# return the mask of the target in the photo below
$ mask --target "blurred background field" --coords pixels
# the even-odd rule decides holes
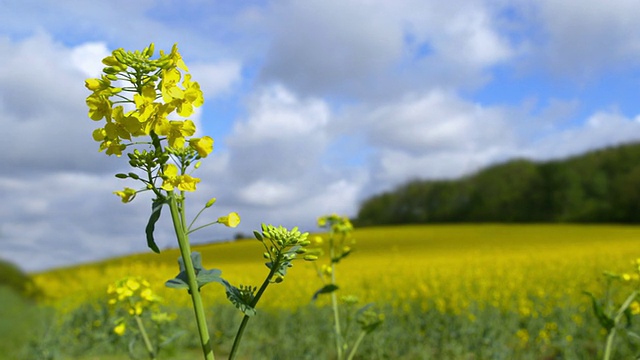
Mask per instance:
[[[603,294],[603,271],[634,274],[640,236],[640,228],[632,226],[601,225],[526,225],[469,224],[377,227],[356,229],[353,253],[339,264],[337,274],[340,295],[355,295],[361,304],[376,303],[376,310],[385,313],[385,321],[378,331],[365,339],[358,359],[580,359],[599,358],[605,336],[591,312],[590,301],[583,291]],[[182,328],[187,330],[166,347],[160,358],[179,358],[183,351],[197,351],[191,320],[190,299],[185,292],[164,287],[164,282],[178,274],[177,250],[165,250],[160,254],[147,253],[95,263],[32,274],[35,301],[22,301],[19,296],[5,289],[1,292],[3,306],[2,347],[13,351],[11,358],[127,359],[128,338],[113,335],[113,324],[106,301],[107,285],[126,276],[143,276],[164,300],[164,309],[179,316],[163,333],[178,333]],[[250,324],[242,354],[249,359],[271,359],[332,358],[330,311],[323,296],[312,304],[311,295],[322,286],[313,263],[300,261],[295,263],[283,282],[269,288],[258,307],[258,314]],[[205,268],[219,268],[225,279],[236,285],[259,285],[268,271],[263,262],[261,244],[253,239],[199,246],[193,249],[202,253]],[[223,356],[230,347],[241,315],[225,298],[224,289],[215,283],[202,288],[218,352]],[[620,339],[619,354],[634,355],[639,348],[627,339]],[[630,277],[629,286],[637,285],[637,278]]]

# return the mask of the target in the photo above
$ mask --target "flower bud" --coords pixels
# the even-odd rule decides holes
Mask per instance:
[[[206,203],[205,208],[209,208],[210,207],[215,203],[217,199],[216,198],[212,198]]]
[[[144,56],[147,57],[152,57],[154,52],[154,43],[152,43],[145,49],[144,54]]]
[[[90,90],[93,91],[100,89],[101,85],[100,80],[98,79],[86,79],[85,82],[85,87]]]

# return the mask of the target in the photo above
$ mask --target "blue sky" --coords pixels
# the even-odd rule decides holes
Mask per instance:
[[[128,170],[126,161],[100,154],[90,134],[97,125],[86,116],[84,78],[99,76],[102,58],[117,48],[142,49],[152,42],[168,51],[175,42],[205,94],[205,104],[194,117],[201,132],[215,138],[215,152],[197,172],[202,179],[198,192],[189,199],[191,214],[212,196],[219,198],[209,215],[213,218],[236,210],[243,219],[239,229],[213,228],[195,235],[194,242],[232,238],[237,230],[248,234],[262,222],[294,226],[313,232],[316,217],[331,212],[354,216],[361,200],[412,179],[454,178],[517,156],[540,160],[560,158],[599,148],[640,139],[640,107],[637,99],[640,82],[640,5],[637,1],[465,0],[435,0],[181,1],[0,1],[0,125],[3,131],[0,183],[0,256],[32,271],[146,250],[143,232],[151,204],[144,197],[124,206],[112,192],[130,184],[114,178],[113,174]],[[174,246],[171,230],[166,223],[157,230],[160,247]]]

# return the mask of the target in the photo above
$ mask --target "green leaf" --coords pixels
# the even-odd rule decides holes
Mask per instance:
[[[221,270],[217,269],[212,269],[208,270],[203,268],[202,263],[201,254],[198,252],[192,252],[191,257],[195,273],[196,273],[196,281],[198,286],[198,290],[205,285],[212,282],[216,282],[224,285],[225,281],[221,277]],[[178,261],[180,269],[180,273],[175,278],[168,280],[165,284],[167,287],[179,289],[189,289],[187,274],[183,259],[180,257]]]
[[[339,289],[339,287],[337,285],[333,284],[327,284],[320,289],[315,292],[312,298],[312,301],[315,301],[320,294],[328,294],[333,292]]]
[[[592,305],[593,311],[601,326],[606,329],[607,332],[610,332],[615,325],[615,321],[610,317],[604,313],[603,307],[592,293],[585,291],[583,292],[590,297],[592,301]]]
[[[349,250],[344,252],[340,255],[331,259],[331,262],[336,264],[340,262],[343,259],[350,255],[350,254],[352,250]]]
[[[155,242],[153,235],[155,228],[155,223],[159,220],[161,213],[162,206],[168,201],[164,198],[153,199],[152,206],[152,211],[148,222],[145,229],[148,247],[153,251],[160,254],[160,251]]]
[[[222,284],[226,287],[226,293],[227,297],[232,304],[238,309],[248,316],[253,316],[256,314],[256,310],[251,304],[254,299],[254,294],[255,288],[242,288],[242,284],[240,289],[223,280]]]

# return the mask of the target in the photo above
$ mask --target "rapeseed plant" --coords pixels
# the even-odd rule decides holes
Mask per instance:
[[[185,192],[195,192],[200,179],[192,175],[203,159],[212,153],[214,141],[210,136],[194,137],[196,126],[188,117],[205,102],[199,84],[192,79],[176,45],[167,53],[162,52],[154,59],[154,44],[141,51],[115,50],[102,61],[105,66],[101,79],[86,79],[85,86],[92,92],[86,99],[90,119],[104,124],[92,132],[93,139],[100,143],[99,151],[120,157],[125,151],[134,172],[116,174],[117,178],[135,180],[143,185],[137,189],[129,187],[114,192],[124,204],[133,201],[138,193],[151,192],[153,197],[151,214],[145,230],[148,247],[156,253],[160,252],[154,238],[154,231],[164,206],[168,205],[180,252],[179,265],[180,271],[176,277],[166,282],[167,287],[187,290],[191,298],[200,342],[205,359],[214,360],[214,355],[200,290],[206,284],[214,282],[224,285],[228,299],[248,316],[254,314],[256,303],[275,275],[275,282],[281,282],[286,270],[297,255],[305,253],[306,235],[297,231],[263,225],[263,234],[255,233],[259,241],[276,240],[268,249],[268,266],[271,270],[259,292],[254,296],[252,287],[235,287],[221,277],[221,270],[203,268],[201,254],[191,251],[189,236],[192,232],[214,224],[222,224],[229,227],[237,227],[241,219],[235,211],[196,228],[192,228],[202,211],[187,225],[185,206]],[[114,288],[120,297],[134,290],[126,286]],[[120,334],[127,330],[123,322],[114,329]],[[246,323],[244,319],[236,339],[238,344]],[[210,208],[215,202],[214,197],[205,204],[203,210]],[[305,256],[304,260],[315,260],[309,256]],[[234,344],[232,358],[238,345]],[[139,308],[132,308],[135,316]]]

